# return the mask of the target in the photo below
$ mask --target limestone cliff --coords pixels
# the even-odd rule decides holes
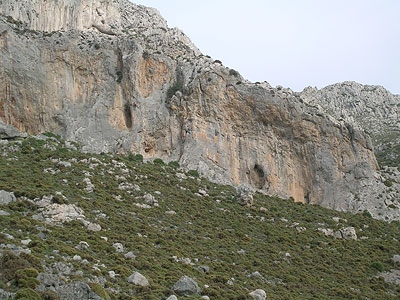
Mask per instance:
[[[121,0],[18,1],[2,0],[0,6],[1,17],[0,24],[0,116],[4,123],[30,133],[51,131],[81,143],[85,151],[139,152],[147,158],[161,157],[166,160],[177,160],[186,168],[195,169],[219,182],[251,185],[268,193],[342,210],[360,211],[377,206],[354,196],[363,186],[363,179],[376,172],[377,165],[369,137],[344,120],[340,121],[308,104],[289,89],[273,88],[266,83],[254,84],[243,79],[239,73],[202,54],[179,29],[170,29],[156,10]]]

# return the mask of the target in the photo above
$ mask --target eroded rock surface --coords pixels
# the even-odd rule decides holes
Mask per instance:
[[[10,6],[10,1],[2,1],[0,12],[4,15],[0,21],[0,116],[4,123],[29,133],[54,132],[69,140],[81,142],[84,151],[141,153],[145,158],[160,157],[165,160],[176,160],[185,168],[198,170],[202,174],[220,183],[246,184],[270,194],[341,210],[360,211],[370,208],[370,199],[355,198],[376,173],[377,166],[370,137],[345,120],[339,120],[308,104],[289,89],[273,88],[267,82],[254,84],[243,79],[239,73],[202,54],[180,30],[170,28],[156,10],[133,4],[126,0],[102,1],[70,0],[66,1],[19,1]]]

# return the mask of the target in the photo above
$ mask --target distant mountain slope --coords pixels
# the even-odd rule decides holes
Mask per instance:
[[[355,82],[344,82],[328,86],[320,90],[310,87],[305,89],[299,94],[301,99],[311,105],[320,106],[325,111],[338,119],[343,119],[349,122],[357,124],[364,130],[372,136],[373,141],[376,153],[381,165],[388,165],[396,167],[400,167],[400,95],[393,95],[383,87],[379,86],[362,85]]]

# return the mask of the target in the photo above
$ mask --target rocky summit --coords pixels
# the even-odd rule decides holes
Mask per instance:
[[[350,123],[367,132],[372,138],[374,145],[375,152],[382,165],[390,165],[396,167],[400,165],[400,95],[393,95],[383,87],[379,86],[364,85],[353,82],[345,82],[328,86],[320,90],[311,87],[305,88],[299,97],[309,104],[323,110],[338,119],[343,119]]]
[[[0,80],[2,88],[0,99],[0,116],[3,123],[30,134],[53,132],[68,140],[80,143],[86,152],[138,153],[148,159],[161,158],[167,161],[179,161],[182,167],[195,170],[218,183],[243,185],[269,194],[335,209],[356,212],[368,210],[374,217],[392,219],[399,218],[398,200],[392,197],[378,199],[374,196],[385,192],[385,179],[379,172],[372,141],[369,135],[348,118],[339,118],[337,112],[333,113],[324,103],[336,103],[332,99],[342,99],[342,89],[327,89],[321,92],[310,89],[298,94],[281,87],[271,87],[267,82],[252,83],[244,79],[237,71],[224,66],[222,62],[203,55],[179,29],[169,27],[157,10],[122,0],[13,1],[3,0],[0,4]],[[381,103],[389,93],[383,89],[369,89],[369,96]],[[345,93],[347,98],[357,100],[357,93]],[[392,96],[393,105],[398,105],[398,98]],[[389,126],[399,126],[394,120]]]

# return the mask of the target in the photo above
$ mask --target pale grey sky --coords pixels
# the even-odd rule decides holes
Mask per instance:
[[[247,79],[254,81],[268,81],[272,86],[280,85],[299,91],[308,86],[323,87],[330,84],[350,80],[365,84],[382,85],[394,94],[400,94],[400,0],[249,0],[245,1],[225,0],[205,0],[199,1],[177,0],[130,0],[135,3],[156,8],[167,21],[170,27],[179,27],[204,54],[220,60],[226,66],[237,70]]]

